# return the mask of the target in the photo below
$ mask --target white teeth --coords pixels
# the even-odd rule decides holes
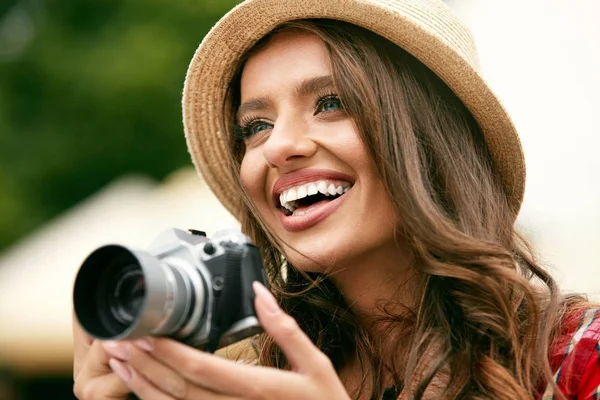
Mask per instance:
[[[299,186],[297,190],[297,199],[301,199],[307,196],[307,187],[304,185],[300,186]]]
[[[346,192],[350,189],[351,185],[349,182],[338,184],[338,186],[334,183],[329,183],[325,180],[320,180],[318,181],[296,186],[296,187],[285,190],[279,196],[279,202],[283,208],[284,208],[295,215],[304,215],[305,211],[301,210],[297,210],[297,200],[320,193],[326,196],[331,196],[340,195]]]
[[[288,203],[297,199],[297,193],[295,189],[289,189],[287,193],[286,200]]]
[[[284,203],[282,204],[288,211],[292,212],[294,211],[296,207],[296,203],[294,201],[289,203]]]
[[[323,194],[327,194],[327,183],[324,181],[319,181],[317,184],[318,191]]]

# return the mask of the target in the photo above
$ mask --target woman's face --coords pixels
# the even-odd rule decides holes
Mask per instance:
[[[241,104],[238,114],[238,121],[247,147],[240,170],[242,184],[272,233],[281,239],[287,259],[296,267],[308,271],[321,271],[322,267],[346,266],[395,251],[394,231],[398,221],[391,202],[377,173],[375,165],[353,124],[352,119],[346,114],[333,86],[328,53],[324,45],[318,37],[305,31],[289,30],[275,35],[267,44],[249,58],[241,76]]]

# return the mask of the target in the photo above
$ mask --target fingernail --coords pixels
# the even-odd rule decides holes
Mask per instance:
[[[269,290],[263,285],[257,281],[253,281],[253,287],[255,294],[264,305],[267,310],[272,313],[279,312],[280,308],[275,298]]]
[[[149,339],[143,338],[145,339],[138,339],[133,342],[136,346],[145,351],[150,352],[153,350],[153,346]]]
[[[131,379],[132,375],[131,370],[123,363],[113,358],[112,358],[110,359],[109,360],[109,365],[112,371],[124,381],[127,382]]]
[[[120,344],[114,341],[106,341],[102,343],[104,349],[111,355],[117,358],[122,360],[126,360],[129,358],[129,354],[126,348]]]

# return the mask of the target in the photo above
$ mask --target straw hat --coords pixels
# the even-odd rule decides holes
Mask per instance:
[[[522,202],[525,183],[525,166],[520,140],[508,114],[477,71],[476,52],[470,33],[456,18],[445,4],[438,0],[247,0],[235,7],[214,26],[201,43],[192,60],[187,73],[183,95],[183,118],[188,148],[196,168],[225,207],[237,218],[240,214],[240,197],[229,169],[227,143],[220,131],[223,117],[222,113],[225,96],[240,56],[252,47],[259,39],[279,25],[290,20],[317,18],[342,20],[370,30],[392,41],[425,64],[449,86],[470,110],[483,132],[503,185],[516,216]]]

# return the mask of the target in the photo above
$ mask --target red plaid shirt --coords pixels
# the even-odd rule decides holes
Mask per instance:
[[[578,400],[600,400],[600,309],[591,309],[567,320],[565,324],[564,333],[553,346],[550,353],[550,361],[553,371],[555,371],[554,380],[567,399]],[[561,398],[553,392],[552,387],[548,385],[538,399],[543,400],[557,400]]]

